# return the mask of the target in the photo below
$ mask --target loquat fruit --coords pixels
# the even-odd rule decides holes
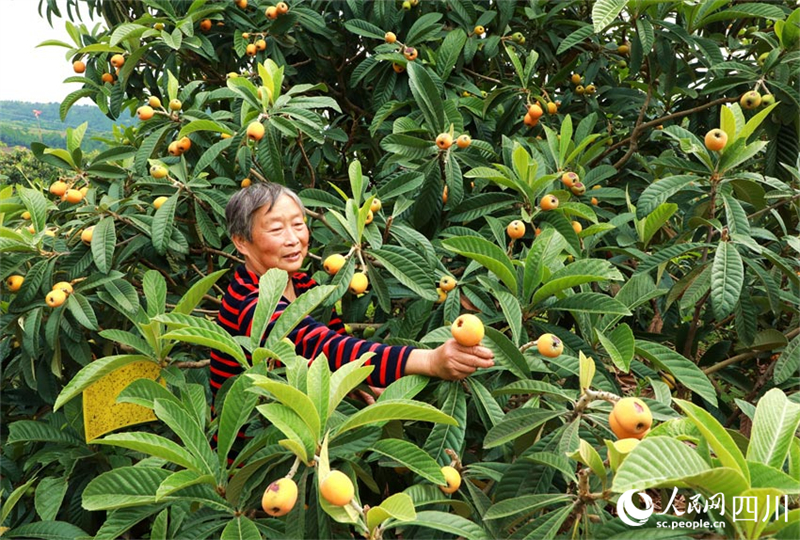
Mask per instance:
[[[485,33],[486,31],[485,27],[480,25],[476,25],[473,30],[474,34],[479,36]]]
[[[148,120],[152,118],[154,114],[153,108],[148,105],[144,105],[137,109],[137,115],[140,120],[144,121]]]
[[[332,505],[341,507],[350,503],[354,496],[354,485],[348,476],[342,472],[337,470],[333,470],[320,482],[320,493],[325,500]]]
[[[506,231],[508,235],[511,239],[518,239],[523,237],[525,233],[526,229],[525,224],[520,220],[513,220],[507,227]]]
[[[276,6],[277,11],[279,15],[283,15],[287,13],[289,10],[289,5],[284,2],[279,2]]]
[[[164,167],[157,165],[151,166],[150,172],[151,176],[157,179],[165,178],[168,174],[168,170]]]
[[[53,285],[52,290],[59,290],[64,291],[68,295],[73,293],[73,287],[69,282],[63,281],[57,283]]]
[[[571,224],[573,229],[576,234],[577,234],[581,233],[583,229],[581,224],[577,221],[572,220]]]
[[[456,143],[459,148],[463,149],[469,147],[471,143],[471,138],[470,136],[466,134],[462,134],[456,139]]]
[[[47,294],[45,298],[46,303],[49,307],[54,308],[61,306],[65,301],[67,297],[66,293],[61,290],[53,290]]]
[[[83,193],[79,190],[75,189],[68,189],[64,196],[66,201],[70,203],[77,203],[81,201],[84,197]]]
[[[544,113],[543,109],[538,103],[534,103],[528,107],[528,112],[526,113],[530,116],[535,119],[539,119]]]
[[[212,26],[212,24],[210,20],[209,19],[205,19],[200,22],[199,27],[201,31],[206,32],[210,30]]]
[[[343,267],[346,261],[345,257],[340,254],[334,254],[327,257],[323,263],[323,267],[328,274],[333,276]]]
[[[247,128],[246,133],[248,139],[255,141],[259,141],[263,138],[265,131],[264,125],[261,122],[255,121],[249,124]]]
[[[278,12],[277,7],[273,6],[270,6],[266,8],[265,13],[266,17],[271,20],[275,20],[278,16]]]
[[[540,354],[549,358],[555,358],[561,355],[563,351],[563,342],[556,336],[549,333],[544,333],[536,341],[537,350],[538,350]]]
[[[446,479],[446,486],[438,486],[444,493],[451,494],[457,491],[461,484],[461,476],[457,470],[450,466],[445,466],[440,469]]]
[[[586,187],[583,183],[579,182],[575,182],[570,188],[570,190],[574,195],[579,196],[583,195],[586,191]]]
[[[357,295],[365,292],[369,284],[367,276],[362,272],[355,272],[350,282],[349,287],[350,292]]]
[[[153,108],[161,108],[162,106],[161,100],[158,97],[154,96],[150,96],[148,100],[148,105]]]
[[[365,225],[371,224],[374,218],[374,214],[372,210],[369,210],[365,219]]]
[[[740,104],[742,108],[750,110],[756,108],[761,105],[762,98],[760,94],[756,91],[749,91],[742,95],[740,99]]]
[[[390,32],[386,32],[384,38],[386,43],[392,44],[396,42],[397,37],[396,36],[393,32],[389,31]]]
[[[437,147],[441,150],[446,150],[451,147],[453,142],[452,137],[449,133],[440,133],[436,139],[436,143]]]
[[[182,103],[180,100],[176,99],[172,99],[169,103],[169,109],[173,111],[178,111],[182,109]]]
[[[17,292],[21,287],[24,281],[24,277],[20,275],[11,275],[6,280],[6,286],[10,292]]]
[[[114,81],[114,76],[109,73],[102,73],[101,78],[102,82],[107,83],[113,83]]]
[[[91,243],[93,236],[93,232],[94,226],[90,226],[85,229],[81,232],[81,240],[85,243]]]
[[[561,182],[566,186],[570,188],[576,183],[580,181],[580,177],[576,173],[572,172],[564,172],[561,177]]]
[[[169,198],[170,197],[164,196],[160,196],[153,201],[152,205],[157,209],[159,209]]]
[[[248,178],[244,178],[241,182],[240,184],[241,188],[246,188],[250,186],[251,184],[251,180]]]
[[[181,151],[179,146],[178,141],[172,141],[168,146],[168,153],[172,156],[179,156],[181,155]]]
[[[614,406],[609,416],[609,424],[612,430],[619,439],[633,438],[640,439],[644,437],[649,430],[652,424],[652,414],[649,408],[641,399],[633,397],[627,397],[619,400]]]
[[[553,102],[548,102],[546,106],[548,114],[553,115],[557,113],[558,111],[558,106]]]
[[[403,51],[403,54],[408,61],[414,61],[418,56],[418,50],[413,47],[405,47]]]
[[[74,62],[73,63],[73,68],[74,72],[80,74],[84,73],[86,69],[86,64],[82,61],[78,60]]]
[[[125,57],[121,54],[116,54],[111,57],[110,61],[111,65],[115,67],[116,68],[121,68],[125,61]]]
[[[540,206],[542,210],[547,211],[556,210],[554,209],[558,208],[559,202],[558,198],[551,194],[548,194],[543,197],[540,202]]]
[[[726,132],[718,128],[709,131],[705,136],[704,141],[705,145],[708,150],[718,152],[722,150],[727,145],[728,136]]]
[[[21,214],[21,218],[25,220],[30,220],[31,218],[31,214],[30,212],[26,210]]]
[[[298,494],[298,489],[296,483],[291,479],[285,477],[271,483],[266,489],[262,497],[262,509],[269,515],[275,517],[283,516],[289,513],[294,506],[296,502]]]
[[[477,316],[470,314],[463,314],[456,318],[451,327],[451,333],[453,337],[460,345],[469,347],[478,345],[484,337],[485,331],[482,321]]]
[[[371,202],[370,209],[373,213],[376,213],[381,210],[382,206],[382,204],[380,200],[376,198]]]
[[[449,276],[443,276],[439,282],[439,288],[445,292],[449,292],[453,290],[457,285],[457,281],[453,278]]]
[[[436,301],[436,304],[440,304],[444,302],[446,300],[447,296],[447,292],[443,291],[440,287],[436,287],[438,288],[436,289],[438,297]]]
[[[58,196],[63,196],[66,192],[69,186],[64,182],[60,180],[53,182],[50,186],[49,190],[51,194]]]

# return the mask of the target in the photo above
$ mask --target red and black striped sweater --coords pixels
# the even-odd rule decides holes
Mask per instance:
[[[307,316],[287,337],[294,343],[297,354],[311,361],[321,353],[325,353],[332,371],[370,351],[376,353],[365,364],[376,366],[367,380],[369,385],[385,387],[404,375],[406,362],[413,348],[408,346],[389,346],[360,339],[347,335],[343,324],[336,311],[327,326]],[[253,316],[258,298],[258,276],[241,265],[237,269],[222,301],[217,323],[234,336],[250,336]],[[227,379],[240,373],[244,370],[234,358],[212,349],[210,367],[210,386],[215,399],[217,391]],[[304,273],[296,273],[291,277],[297,296],[318,285],[311,277]],[[289,300],[282,296],[272,317],[262,340],[268,335],[277,319],[289,304]],[[251,356],[245,352],[249,362]]]

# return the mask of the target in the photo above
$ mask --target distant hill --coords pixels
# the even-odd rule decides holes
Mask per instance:
[[[64,122],[61,121],[59,111],[60,103],[37,103],[18,101],[0,101],[0,146],[19,146],[30,148],[31,142],[42,142],[48,146],[65,148],[64,136],[68,127],[76,127],[88,121],[88,127],[83,148],[88,151],[105,148],[104,144],[98,141],[91,141],[92,137],[110,138],[114,122],[107,118],[95,105],[72,105]],[[41,111],[37,118],[34,111]]]

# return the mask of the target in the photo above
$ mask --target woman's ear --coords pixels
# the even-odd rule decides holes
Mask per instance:
[[[245,239],[239,235],[234,235],[232,238],[234,245],[241,255],[247,257],[249,254],[249,250],[250,242]]]

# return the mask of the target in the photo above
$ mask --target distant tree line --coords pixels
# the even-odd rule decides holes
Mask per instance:
[[[9,146],[22,146],[29,149],[31,142],[41,142],[49,146],[65,148],[64,135],[67,127],[74,128],[88,121],[87,135],[84,139],[87,151],[104,148],[103,142],[90,140],[94,137],[108,137],[114,124],[94,106],[78,105],[71,107],[63,123],[60,118],[59,103],[36,103],[17,101],[0,101],[0,143]]]

